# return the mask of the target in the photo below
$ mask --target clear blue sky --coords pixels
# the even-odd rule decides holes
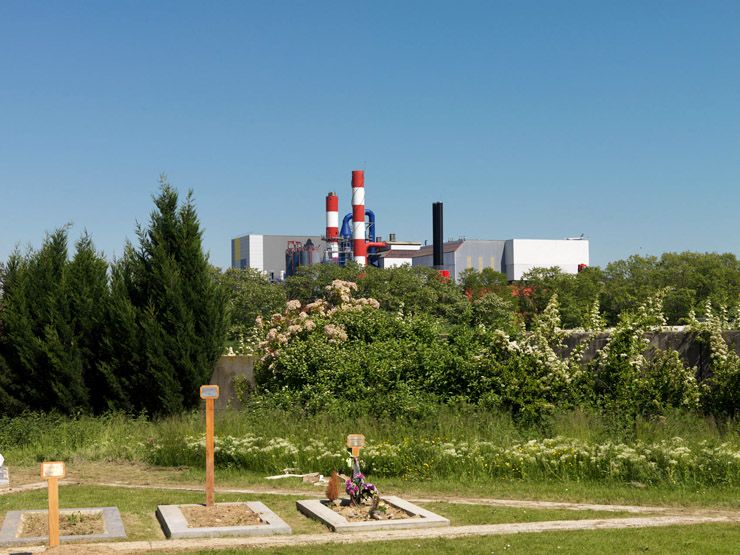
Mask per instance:
[[[740,252],[740,2],[449,1],[287,2],[34,2],[0,1],[0,261],[17,245],[39,246],[45,232],[72,221],[73,240],[86,228],[108,257],[121,254],[125,239],[134,239],[135,221],[147,221],[160,172],[183,192],[192,187],[213,264],[228,266],[231,237],[249,232],[319,234],[324,230],[324,194],[338,190],[342,215],[350,210],[350,170],[366,169],[367,205],[378,213],[378,233],[395,232],[400,240],[431,240],[431,202],[445,202],[445,236],[477,238],[560,238],[584,233],[591,239],[591,261],[595,266],[630,255],[686,250]]]

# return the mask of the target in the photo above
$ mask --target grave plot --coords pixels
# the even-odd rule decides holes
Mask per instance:
[[[231,503],[219,503],[209,506],[195,504],[181,505],[159,505],[156,514],[166,536],[174,539],[200,537],[213,537],[288,534],[292,532],[291,527],[261,502],[235,502]]]
[[[9,511],[0,530],[0,546],[46,543],[52,548],[59,546],[61,541],[67,542],[77,540],[94,541],[121,538],[125,538],[126,534],[120,514],[116,507],[102,507],[59,510],[59,498],[58,481],[66,476],[66,466],[63,461],[41,463],[41,477],[48,483],[48,510]]]
[[[375,514],[370,514],[371,504],[352,505],[349,499],[338,500],[338,504],[328,500],[301,500],[296,502],[297,508],[302,514],[322,522],[335,532],[354,532],[380,530],[438,527],[451,525],[449,520],[441,516],[395,496],[382,496]]]
[[[63,542],[80,541],[96,541],[125,538],[126,534],[120,514],[116,507],[63,509],[59,511],[59,540]],[[46,543],[49,537],[48,510],[26,510],[24,511],[9,511],[0,530],[0,546],[9,546],[27,544],[39,544]]]
[[[350,434],[347,438],[347,446],[351,451],[352,478],[345,480],[344,485],[348,498],[339,499],[339,475],[333,472],[326,490],[327,500],[301,500],[296,502],[297,508],[302,514],[320,521],[336,532],[370,531],[375,530],[449,526],[450,520],[395,496],[382,496],[374,484],[365,481],[365,477],[360,468],[359,454],[366,441],[362,434]]]
[[[206,482],[205,487],[206,501],[205,505],[192,504],[182,505],[161,505],[157,507],[156,515],[166,536],[175,539],[183,538],[288,534],[293,531],[282,519],[261,502],[247,502],[215,503],[214,455],[215,451],[214,410],[214,402],[220,395],[219,385],[203,385],[200,389],[200,397],[205,401],[206,431]]]

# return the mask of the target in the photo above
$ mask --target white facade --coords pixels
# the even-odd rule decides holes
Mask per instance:
[[[399,267],[405,265],[411,266],[413,263],[413,258],[409,257],[405,258],[392,258],[380,257],[380,263],[382,268],[388,268]]]
[[[246,254],[247,266],[256,269],[260,271],[264,271],[264,248],[263,235],[248,235],[248,250]]]
[[[576,274],[580,264],[589,265],[589,240],[547,240],[525,239],[511,239],[506,241],[504,252],[505,272],[509,281],[520,280],[525,273],[535,268],[559,267],[565,273]]]

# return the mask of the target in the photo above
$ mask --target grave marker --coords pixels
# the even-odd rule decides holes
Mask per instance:
[[[200,397],[206,401],[206,506],[210,507],[214,505],[215,474],[214,469],[214,401],[219,397],[220,391],[218,385],[203,385],[200,389]]]
[[[361,448],[365,447],[365,436],[361,434],[350,434],[347,436],[347,440],[346,444],[348,448],[351,448],[352,452],[352,457],[359,457],[359,453]]]
[[[58,487],[58,480],[66,477],[66,468],[64,462],[46,462],[41,464],[41,477],[47,481],[48,485],[48,517],[49,539],[49,547],[54,547],[59,546],[60,542],[59,537],[59,510]]]

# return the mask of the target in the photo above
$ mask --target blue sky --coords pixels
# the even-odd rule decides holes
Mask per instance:
[[[161,172],[182,192],[192,187],[213,264],[227,266],[231,237],[245,233],[322,234],[325,193],[337,190],[342,214],[350,211],[350,172],[365,169],[368,206],[376,211],[380,235],[395,232],[401,240],[431,240],[431,203],[445,202],[445,236],[481,239],[589,237],[594,266],[631,255],[690,250],[740,253],[740,2],[449,1],[333,2],[14,2],[0,1],[0,261],[17,245],[40,245],[45,232],[72,221],[73,240],[86,228],[108,258],[121,254],[125,239],[134,239],[135,222],[146,222]]]

